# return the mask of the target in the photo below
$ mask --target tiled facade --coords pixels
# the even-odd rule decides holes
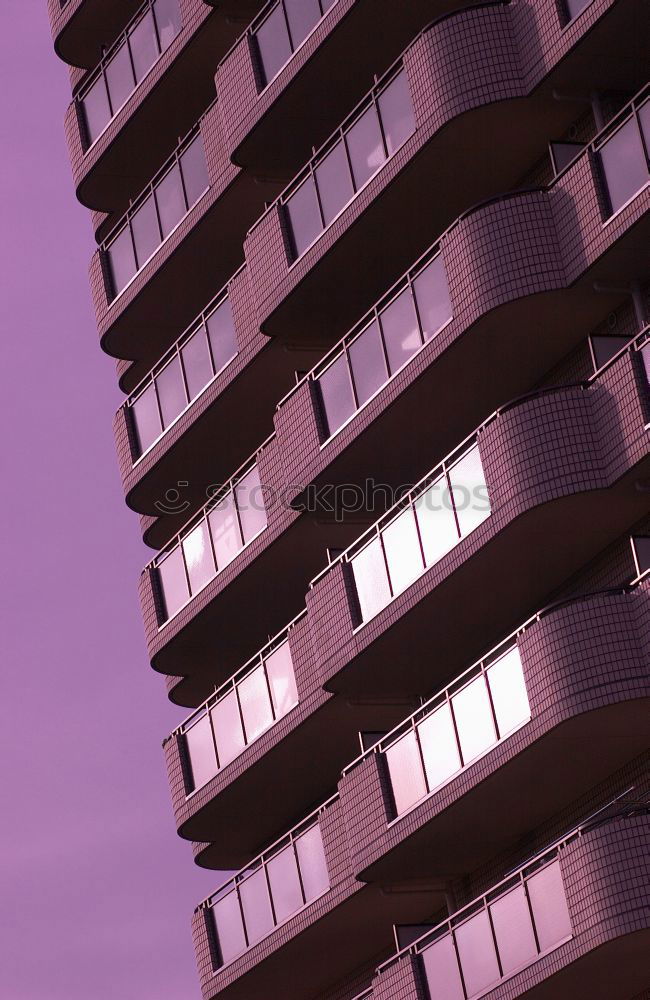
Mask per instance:
[[[650,92],[647,57],[650,22],[634,0],[512,0],[508,3],[446,3],[433,13],[425,0],[214,0],[47,0],[56,52],[70,65],[72,100],[64,121],[77,197],[90,208],[98,247],[88,267],[101,347],[116,359],[118,382],[127,395],[113,422],[124,495],[154,553],[138,584],[149,659],[172,701],[192,713],[162,742],[176,827],[199,865],[220,871],[216,892],[197,907],[191,922],[202,1000],[516,1000],[648,1000],[650,785],[648,746],[650,695],[650,257]],[[204,152],[196,193],[178,163],[196,135]],[[182,203],[171,225],[164,181],[175,169]],[[156,232],[142,228],[146,204]]]

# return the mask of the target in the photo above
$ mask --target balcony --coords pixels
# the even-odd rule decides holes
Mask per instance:
[[[615,144],[633,128],[640,144],[639,122],[650,105],[650,89],[646,86],[605,131],[546,189],[513,193],[483,204],[461,216],[279,403],[274,422],[291,482],[318,489],[324,484],[363,483],[370,475],[378,482],[398,483],[418,468],[421,454],[446,452],[490,410],[539,383],[541,377],[579,344],[602,317],[622,303],[631,277],[640,278],[639,266],[650,232],[648,191],[640,171],[646,160],[614,158]],[[598,159],[605,154],[611,183],[626,201],[614,217],[602,204],[604,189]],[[382,441],[402,440],[399,451],[382,448]],[[297,487],[293,502],[299,506],[306,494]],[[413,414],[426,412],[429,420],[413,420]],[[638,165],[631,183],[629,163]],[[497,270],[489,265],[495,258],[503,265]],[[604,288],[595,295],[595,280]],[[464,407],[455,405],[461,395]]]
[[[155,670],[183,678],[172,690],[176,702],[194,707],[208,696],[216,683],[221,683],[288,619],[303,602],[307,581],[319,566],[328,544],[347,544],[359,528],[351,524],[315,522],[312,517],[294,512],[284,501],[284,484],[275,438],[271,436],[225,485],[211,488],[209,501],[173,538],[142,573],[140,593],[150,659]],[[283,566],[283,587],[268,586]],[[252,619],[247,611],[255,608]]]
[[[382,989],[392,976],[394,995],[420,997],[417,981],[421,976],[437,1000],[465,1000],[484,995],[493,1000],[532,996],[541,1000],[571,1000],[583,996],[603,1000],[618,996],[630,997],[647,986],[647,950],[650,943],[650,928],[647,905],[647,854],[650,843],[650,826],[646,801],[620,806],[619,816],[604,813],[571,833],[426,934],[377,970],[372,996],[386,996]]]
[[[647,429],[647,383],[642,361],[645,331],[587,382],[537,391],[496,411],[457,451],[433,470],[315,580],[307,597],[314,649],[325,688],[353,699],[366,689],[370,669],[375,696],[409,695],[428,688],[431,635],[435,632],[437,656],[449,671],[459,670],[500,633],[505,635],[555,588],[647,513],[647,499],[637,485],[649,472]],[[453,635],[446,625],[454,621]]]
[[[100,0],[47,0],[48,10],[55,50],[61,59],[73,66],[91,69],[100,61],[105,40],[115,38],[141,5],[142,0],[116,0],[108,6]]]
[[[278,395],[295,381],[295,368],[307,369],[313,361],[313,352],[296,350],[290,352],[261,334],[251,304],[246,267],[239,269],[133,391],[117,413],[114,424],[117,451],[127,504],[137,511],[151,515],[165,513],[165,497],[183,481],[182,500],[195,510],[204,501],[209,483],[227,476],[255,447],[270,427]],[[162,534],[155,523],[145,536]],[[202,456],[211,455],[208,469]]]
[[[324,692],[312,663],[309,627],[304,611],[198,708],[164,743],[176,823],[180,835],[201,843],[194,860],[205,867],[238,868],[270,841],[279,829],[286,829],[294,817],[295,803],[320,801],[336,783],[342,767],[359,751],[358,731],[382,732],[404,715],[405,705],[349,704]],[[257,806],[257,820],[250,824],[249,807],[253,800]]]
[[[649,645],[647,639],[650,581],[647,574],[623,589],[592,594],[553,604],[536,614],[346,769],[338,787],[355,871],[360,880],[382,882],[428,875],[432,858],[443,858],[447,875],[460,876],[523,841],[551,815],[559,815],[570,803],[646,750],[647,724],[650,694]],[[471,837],[458,837],[461,830],[472,830]]]
[[[341,120],[357,95],[371,87],[377,66],[390,65],[431,16],[430,5],[420,0],[399,7],[383,0],[321,0],[270,0],[219,64],[215,81],[226,111],[226,132],[229,151],[235,162],[246,168],[290,175],[308,155],[314,144],[319,145]],[[328,99],[325,107],[321,99],[323,78],[328,80]],[[446,0],[444,10],[452,10],[459,6],[459,0]],[[368,33],[368,23],[382,23],[382,31]],[[335,71],[344,64],[345,74]]]
[[[112,43],[93,59],[91,72],[82,77],[66,115],[65,126],[77,196],[88,207],[120,215],[125,210],[132,192],[143,186],[179,135],[183,135],[214,97],[214,66],[235,38],[245,19],[254,15],[262,0],[228,1],[212,11],[202,0],[147,0],[136,7],[121,0],[118,4],[105,5],[126,12],[127,5],[134,15],[129,22],[126,15],[113,32],[102,36],[101,44]],[[89,15],[97,6],[96,0],[85,0]],[[98,38],[94,16],[89,30],[90,37]]]
[[[305,329],[328,346],[430,244],[432,233],[439,233],[472,204],[519,185],[523,177],[548,153],[548,140],[563,135],[584,111],[584,105],[554,99],[556,90],[583,88],[586,93],[611,87],[633,91],[646,81],[637,54],[638,42],[630,4],[601,2],[597,20],[577,18],[567,33],[559,24],[548,33],[549,0],[537,0],[528,7],[532,21],[524,32],[515,7],[507,5],[478,6],[441,18],[416,39],[249,232],[244,248],[262,328],[267,335],[297,340]],[[602,58],[615,37],[617,52],[629,54],[617,62],[616,79],[608,78],[613,61]],[[445,191],[444,199],[421,196],[433,189]],[[390,231],[390,241],[377,238]],[[539,31],[536,46],[529,39]],[[470,157],[457,152],[470,148]],[[595,72],[604,66],[605,78]],[[366,267],[354,266],[362,258]]]
[[[104,241],[90,266],[90,278],[102,347],[110,354],[139,361],[139,367],[129,372],[130,378],[142,378],[201,308],[227,280],[241,263],[241,240],[248,221],[259,208],[271,188],[246,176],[226,160],[222,147],[218,103],[213,103]],[[192,191],[188,192],[181,182],[184,155],[191,158]]]
[[[373,886],[363,886],[352,877],[346,857],[339,804],[336,796],[222,886],[195,911],[193,922],[193,932],[203,996],[265,1000],[269,997],[290,996],[296,1000],[308,1000],[363,964],[389,954],[393,921],[419,922],[441,904],[441,893],[428,887],[411,887],[411,891],[383,893]]]

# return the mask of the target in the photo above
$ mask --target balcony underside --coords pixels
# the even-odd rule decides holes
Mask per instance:
[[[358,877],[367,881],[385,883],[396,879],[436,875],[458,877],[475,870],[492,858],[521,842],[549,817],[558,814],[574,800],[587,792],[647,748],[650,698],[632,700],[584,713],[568,720],[541,736],[538,740],[503,764],[450,805],[378,860],[359,872]],[[413,825],[414,809],[403,822]],[[446,788],[453,787],[453,779]]]
[[[483,200],[520,186],[522,178],[547,151],[548,141],[559,138],[585,109],[579,99],[582,87],[634,91],[644,83],[648,71],[638,54],[639,42],[627,3],[616,5],[528,97],[482,106],[453,119],[427,142],[314,265],[271,313],[261,317],[261,328],[266,335],[295,340],[320,337],[323,344],[333,344],[366,310],[461,213]],[[576,96],[575,100],[557,101],[552,94],[557,90]],[[621,58],[610,59],[613,46]]]
[[[91,69],[100,62],[103,52],[103,47],[111,43],[120,33],[142,4],[142,0],[111,0],[110,4],[104,0],[79,0],[73,13],[64,9],[62,13],[63,25],[54,39],[54,47],[57,54],[63,61],[73,66]],[[73,7],[76,0],[72,0]]]
[[[322,666],[325,688],[350,698],[360,697],[371,682],[376,697],[412,696],[452,679],[468,662],[472,662],[501,635],[506,635],[547,600],[550,593],[648,513],[648,495],[635,485],[650,476],[650,457],[646,457],[612,487],[572,495],[534,507],[507,524],[504,528],[392,624],[342,668],[330,670],[326,661]]]
[[[328,701],[241,773],[180,828],[179,834],[190,839],[210,843],[195,857],[196,863],[206,868],[235,869],[242,867],[265,846],[300,819],[296,811],[297,803],[304,815],[305,804],[321,802],[335,788],[342,768],[359,753],[358,731],[382,732],[393,728],[412,706],[408,704],[350,706],[339,698],[330,696]],[[250,802],[256,802],[256,822],[250,824]]]

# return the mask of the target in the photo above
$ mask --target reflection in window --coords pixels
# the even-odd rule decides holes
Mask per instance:
[[[448,471],[443,471],[425,491],[413,497],[403,511],[375,527],[376,536],[347,559],[351,565],[359,602],[362,623],[371,618],[402,591],[407,579],[415,579],[490,515],[490,509],[478,446],[474,445]],[[393,544],[391,537],[399,535],[399,545]],[[410,510],[409,521],[405,519],[405,510]],[[403,526],[398,529],[394,523],[398,521]]]
[[[260,940],[298,911],[328,890],[329,882],[319,822],[314,822],[308,827],[291,833],[273,849],[273,854],[263,855],[255,864],[255,868],[238,874],[211,898],[209,905],[213,915],[217,962],[217,968],[227,963]]]
[[[468,680],[463,677],[431,701],[432,708],[426,706],[407,722],[407,731],[401,726],[395,739],[389,743],[390,736],[383,742],[396,815],[400,815],[451,779],[456,774],[530,719],[530,710],[518,647],[514,645]]]
[[[386,305],[374,310],[375,318],[359,332],[347,337],[341,352],[316,378],[325,419],[326,437],[331,436],[410,360],[412,356],[450,320],[452,311],[442,255],[438,254],[412,276],[407,276],[404,285]]]
[[[289,642],[286,638],[267,654],[263,651],[220,689],[182,727],[191,773],[191,781],[187,789],[189,793],[205,784],[221,769],[299,703]]]
[[[336,0],[280,0],[254,29],[254,38],[256,43],[263,80],[264,87],[280,72],[296,50],[319,22]]]
[[[77,98],[84,121],[88,147],[93,144],[119,110],[126,102],[136,87],[181,30],[181,24],[178,0],[147,0],[120,40],[105,57],[89,85],[85,85]]]
[[[138,390],[127,404],[134,429],[134,459],[138,458],[148,450],[164,432],[236,355],[237,344],[230,302],[226,296],[204,314],[198,326],[193,326],[190,332],[183,336],[146,381],[144,388]]]
[[[460,914],[443,925],[432,942],[422,946],[421,959],[430,995],[437,1000],[469,1000],[486,992],[497,983],[537,960],[540,955],[557,947],[571,936],[571,926],[559,862],[556,858],[532,875],[521,872],[493,898],[485,898],[468,908],[476,911],[470,916]]]
[[[252,467],[235,486],[220,493],[213,506],[206,508],[199,521],[182,534],[171,550],[161,555],[154,563],[158,571],[158,578],[165,607],[160,624],[174,616],[183,604],[197,593],[219,572],[234,559],[241,550],[255,535],[250,533],[254,525],[256,535],[266,527],[266,515],[256,467]],[[238,487],[246,483],[252,489],[240,495],[245,497],[244,504],[250,505],[249,510],[239,509]],[[199,569],[196,563],[198,529],[204,542],[204,552]],[[166,567],[172,564],[175,568],[172,576]],[[185,577],[185,592],[178,581]],[[259,506],[251,520],[252,509],[255,505]],[[189,549],[185,547],[191,537],[193,542]],[[242,524],[246,527],[246,533],[242,535]],[[194,569],[190,574],[190,558]],[[211,573],[207,571],[209,557]]]
[[[283,202],[293,241],[294,259],[301,256],[353,197],[415,131],[415,122],[406,73],[402,70],[389,83],[372,95],[370,102],[353,121],[342,129],[338,141],[330,145],[310,164],[308,175]]]
[[[152,184],[150,190],[127,215],[126,222],[121,224],[117,235],[109,237],[101,246],[108,260],[111,279],[107,291],[108,299],[116,297],[151,257],[209,186],[209,182],[202,137],[200,131],[185,148],[173,155],[175,162]]]
[[[641,106],[599,146],[598,153],[609,201],[609,215],[616,213],[642,189],[650,180],[650,100]]]

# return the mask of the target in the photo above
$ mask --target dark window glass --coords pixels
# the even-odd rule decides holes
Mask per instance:
[[[167,237],[186,212],[185,202],[182,187],[180,173],[178,165],[174,165],[156,185],[155,192],[163,238]]]
[[[210,512],[209,518],[210,527],[219,571],[229,564],[242,548],[242,541],[232,492],[229,492],[225,498]]]
[[[134,402],[131,408],[136,430],[140,454],[147,450],[162,432],[162,428],[156,395],[155,386],[151,383]]]
[[[427,793],[415,732],[411,731],[387,748],[385,753],[397,815],[403,813],[412,805],[424,797]]]
[[[111,272],[115,293],[118,294],[128,283],[135,274],[137,269],[130,228],[128,224],[110,245],[107,251],[110,263]]]
[[[158,57],[158,50],[152,13],[148,11],[138,23],[130,34],[129,41],[135,74],[136,82],[141,81]]]
[[[245,748],[245,742],[237,699],[235,691],[231,691],[224,697],[219,700],[211,710],[212,722],[220,767],[222,768],[237,756]]]
[[[167,618],[171,618],[190,597],[181,547],[177,546],[158,565],[158,571],[166,609]]]
[[[343,141],[339,141],[316,168],[315,172],[325,225],[328,225],[353,196],[354,192],[345,147]]]
[[[445,270],[441,253],[414,279],[413,286],[421,325],[425,341],[429,339],[452,317],[452,310]]]
[[[183,551],[192,594],[193,595],[200,591],[215,575],[215,565],[206,521],[202,520],[198,525],[189,532],[182,542]]]
[[[160,245],[161,239],[154,199],[151,194],[142,204],[132,217],[131,224],[136,251],[138,269],[142,267]]]
[[[462,767],[449,704],[444,704],[425,719],[418,724],[418,732],[429,790],[432,791],[444,783]]]
[[[209,186],[209,181],[202,137],[200,133],[180,156],[180,160],[188,206],[192,207]]]
[[[423,571],[422,555],[418,538],[415,515],[412,507],[408,506],[382,530],[382,536],[392,589],[393,597],[404,591]]]
[[[289,845],[269,860],[267,868],[274,908],[277,922],[279,923],[287,919],[303,905],[302,895],[295,854],[293,846]]]
[[[265,83],[269,83],[274,78],[291,56],[292,52],[284,14],[281,3],[277,6],[258,29],[255,34],[260,55]]]
[[[320,19],[321,15],[318,0],[284,0],[285,8],[294,50],[300,45]]]
[[[354,400],[346,356],[341,354],[323,373],[318,380],[318,384],[326,420],[328,435],[332,435],[355,411],[356,405]]]
[[[222,898],[213,904],[212,910],[222,963],[226,964],[244,951],[247,947],[245,938],[240,906],[236,891],[233,890]]]
[[[215,368],[217,372],[237,354],[237,344],[231,305],[228,297],[209,316],[206,323]]]
[[[600,155],[610,200],[612,213],[616,212],[640,190],[649,180],[648,170],[638,126],[636,120],[631,118],[600,148]]]
[[[114,116],[131,94],[135,86],[128,46],[125,42],[118,50],[107,65],[105,73]]]
[[[295,843],[306,901],[308,902],[325,892],[330,885],[320,829],[320,825],[316,824],[296,839]]]
[[[349,356],[356,390],[358,405],[362,405],[384,384],[388,377],[385,362],[379,331],[377,323],[373,321],[349,346]]]
[[[296,257],[300,257],[314,241],[323,228],[314,181],[310,176],[291,196],[287,202],[286,206],[292,231]]]
[[[376,109],[373,104],[347,132],[345,137],[350,157],[355,187],[357,190],[381,167],[385,160],[384,147]]]
[[[360,551],[351,561],[362,621],[367,621],[375,615],[390,602],[391,598],[383,552],[379,538],[375,538]]]
[[[90,143],[94,142],[104,129],[111,117],[107,91],[104,78],[101,74],[90,88],[83,99],[84,115]]]
[[[499,956],[504,977],[537,958],[537,949],[529,910],[523,886],[520,885],[494,902],[490,907]]]
[[[258,467],[254,466],[242,479],[235,488],[236,497],[244,544],[245,544],[266,527],[267,521],[263,493],[261,487]]]
[[[592,0],[566,0],[567,13],[570,20],[571,20],[578,16],[582,11]]]
[[[212,366],[206,332],[204,327],[200,327],[185,344],[181,350],[184,370],[190,399],[194,399],[210,381],[213,377]]]
[[[391,374],[398,370],[419,348],[422,342],[412,296],[411,289],[407,288],[380,313],[380,321]]]
[[[181,20],[178,0],[155,0],[154,7],[154,12],[157,26],[161,49],[164,52],[171,43],[181,29]]]
[[[559,861],[555,861],[531,877],[527,882],[527,886],[540,949],[543,953],[571,935],[572,931]]]
[[[217,765],[210,721],[208,715],[204,715],[185,732],[185,738],[191,765],[192,779],[194,789],[200,788],[212,778],[217,770]]]
[[[487,911],[482,911],[455,929],[455,934],[462,971],[468,997],[485,990],[500,979],[500,975]]]
[[[430,995],[438,1000],[465,1000],[465,995],[460,974],[453,940],[451,935],[447,935],[426,948],[422,955]]]
[[[244,722],[245,734],[248,743],[254,740],[272,724],[273,720],[270,698],[263,667],[260,665],[243,679],[238,686],[239,699]]]
[[[550,143],[550,149],[553,168],[556,174],[562,171],[584,148],[584,144],[571,142],[556,141]]]
[[[265,664],[271,692],[275,714],[279,718],[285,714],[298,703],[298,695],[290,650],[288,640],[272,652],[265,660]]]
[[[187,403],[179,357],[175,356],[156,377],[158,392],[164,427],[168,427],[184,409]]]
[[[379,96],[378,103],[388,154],[392,155],[415,131],[415,121],[411,97],[406,72],[402,71]]]
[[[260,869],[240,883],[239,888],[249,946],[261,939],[271,931],[274,925],[267,883],[264,868]]]

